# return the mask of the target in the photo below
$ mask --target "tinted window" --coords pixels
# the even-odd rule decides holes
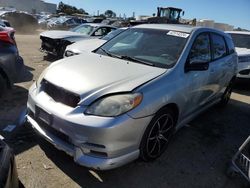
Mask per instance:
[[[90,25],[86,24],[82,24],[82,25],[76,27],[71,30],[71,31],[80,33],[84,35],[90,35],[91,33],[94,29],[94,27]]]
[[[97,29],[94,34],[94,36],[101,36],[105,35],[110,32],[110,28],[103,27],[98,29]]]
[[[209,34],[205,33],[204,34],[200,34],[195,40],[190,52],[189,57],[189,62],[192,63],[196,63],[194,62],[200,63],[204,62],[205,63],[211,61],[210,43]]]
[[[218,59],[226,55],[227,53],[225,41],[223,37],[219,35],[215,34],[211,34],[212,42],[213,55],[214,59]]]

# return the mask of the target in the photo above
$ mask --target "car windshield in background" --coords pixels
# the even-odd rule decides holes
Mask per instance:
[[[90,25],[84,24],[85,25],[81,25],[76,27],[72,29],[71,30],[71,31],[83,34],[84,35],[90,35],[91,33],[94,29],[94,27]]]
[[[247,48],[250,49],[250,35],[240,34],[231,34],[233,41],[235,45],[235,47],[243,48]]]
[[[126,30],[124,29],[119,29],[115,30],[109,33],[101,39],[106,40],[107,40],[107,41],[113,38],[122,32]]]
[[[187,36],[186,38],[169,34],[171,32],[167,30],[146,29],[138,28],[132,28],[125,31],[120,34],[106,43],[100,48],[96,52],[96,53],[114,57],[124,59],[138,63],[141,63],[164,68],[169,68],[173,67],[176,63],[187,41]],[[184,35],[188,36],[187,34],[183,33]]]

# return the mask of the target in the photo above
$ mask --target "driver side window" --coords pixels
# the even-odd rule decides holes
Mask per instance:
[[[211,61],[211,57],[210,42],[209,34],[208,33],[204,33],[202,34],[201,34],[196,38],[190,51],[188,60],[190,64],[195,63],[207,63]]]

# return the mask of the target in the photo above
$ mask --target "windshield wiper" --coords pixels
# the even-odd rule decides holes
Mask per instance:
[[[155,64],[141,60],[137,58],[124,55],[119,57],[121,58],[119,59],[124,59],[130,61],[136,62],[142,64],[148,65],[151,66],[155,66]]]
[[[148,65],[151,66],[155,66],[155,64],[141,60],[137,58],[128,56],[126,55],[120,55],[122,56],[114,54],[113,54],[102,48],[98,48],[100,49],[106,54],[111,57],[113,57],[126,60],[136,62],[142,64]]]

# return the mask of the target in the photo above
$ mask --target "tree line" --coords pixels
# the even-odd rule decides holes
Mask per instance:
[[[64,13],[68,15],[77,14],[85,14],[89,15],[88,14],[85,10],[81,8],[79,9],[74,6],[69,5],[67,4],[63,4],[65,3],[61,2],[58,4],[57,13]],[[110,10],[106,10],[103,14],[97,15],[105,18],[109,18],[116,17],[116,13],[114,11]]]

